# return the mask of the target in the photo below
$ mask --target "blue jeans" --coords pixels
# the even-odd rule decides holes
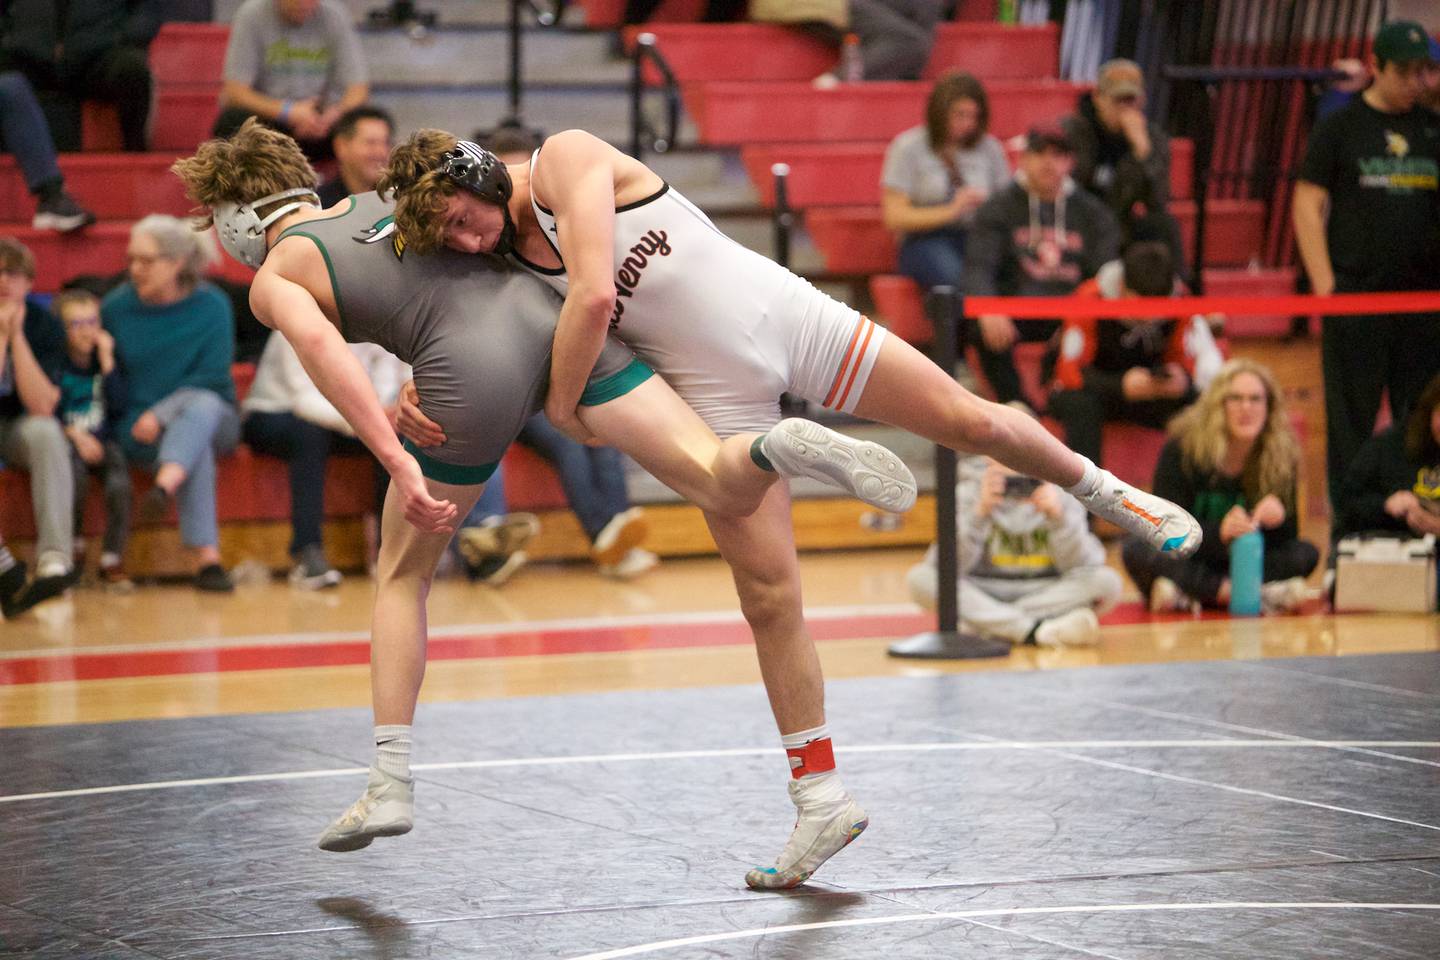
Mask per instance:
[[[959,290],[961,284],[966,237],[965,229],[956,227],[947,227],[924,233],[908,235],[902,244],[898,259],[900,272],[914,279],[923,291],[939,285],[949,285]]]
[[[28,189],[33,193],[38,193],[41,187],[49,183],[61,180],[51,133],[29,81],[19,71],[6,71],[0,74],[0,135],[7,150],[14,155],[23,173]]]
[[[239,439],[239,419],[234,407],[211,390],[184,386],[150,408],[164,428],[158,447],[157,463],[175,463],[186,471],[186,479],[175,493],[182,541],[189,547],[218,546],[218,525],[216,505],[217,468],[216,457],[233,451]]]
[[[622,458],[618,451],[607,447],[590,447],[576,442],[550,424],[543,414],[536,414],[526,423],[517,439],[555,467],[571,509],[576,515],[588,537],[593,541],[612,518],[630,507],[624,479]],[[502,466],[487,482],[481,496],[463,523],[466,527],[478,525],[483,519],[508,512],[508,501],[505,493]]]

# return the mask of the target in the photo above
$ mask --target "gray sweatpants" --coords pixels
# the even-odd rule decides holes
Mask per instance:
[[[52,553],[62,557],[68,566],[72,561],[73,545],[73,509],[74,487],[69,444],[58,418],[21,415],[0,420],[0,459],[10,466],[28,471],[37,533],[37,559]]]
[[[961,577],[958,582],[960,619],[963,630],[1018,643],[1023,642],[1040,620],[1086,606],[1103,610],[1113,605],[1121,593],[1122,583],[1119,574],[1104,564],[1075,567],[1057,577],[1028,581],[1012,581]],[[937,595],[937,572],[935,567],[922,563],[912,568],[907,577],[912,597],[924,606],[934,608]]]

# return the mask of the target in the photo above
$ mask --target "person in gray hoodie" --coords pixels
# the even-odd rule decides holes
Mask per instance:
[[[979,209],[968,235],[963,288],[967,296],[1065,297],[1096,274],[1102,265],[1119,256],[1120,231],[1115,217],[1102,201],[1077,188],[1070,177],[1074,162],[1069,138],[1058,125],[1030,130],[1014,182],[991,196]],[[1057,319],[1014,319],[1005,315],[985,315],[977,320],[979,336],[975,343],[982,371],[1000,403],[1024,399],[1013,359],[1015,342],[1051,340],[1061,324]]]
[[[959,606],[962,629],[1019,644],[1025,643],[1048,647],[1093,645],[1098,639],[1097,611],[1112,607],[1123,589],[1120,575],[1106,565],[1104,547],[1089,529],[1086,512],[1080,502],[1056,486],[1021,476],[988,457],[970,457],[961,462],[961,479],[956,488],[958,524]],[[907,578],[913,600],[925,607],[935,607],[939,580],[938,551],[932,543],[924,559],[909,571]]]

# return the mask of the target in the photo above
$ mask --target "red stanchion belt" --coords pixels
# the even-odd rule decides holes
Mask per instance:
[[[1213,313],[1241,315],[1348,315],[1440,312],[1440,292],[1356,293],[1325,296],[1211,296],[1112,300],[1078,297],[965,297],[964,315],[971,318],[995,314],[1018,318],[1049,319],[1067,317],[1179,317]]]

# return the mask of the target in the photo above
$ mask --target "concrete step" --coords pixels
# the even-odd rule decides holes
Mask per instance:
[[[372,100],[394,113],[399,136],[422,127],[437,127],[468,136],[478,128],[492,128],[509,114],[508,88],[501,86],[425,84],[376,84]],[[525,123],[549,133],[571,128],[582,128],[616,145],[629,143],[630,107],[623,87],[594,85],[531,84],[524,92],[520,110]],[[688,121],[682,122],[678,139],[683,143],[695,143],[696,131]]]
[[[359,32],[373,84],[454,84],[505,85],[509,78],[509,37],[506,28],[491,26],[453,26],[445,25],[417,37],[400,30],[366,27]],[[523,76],[527,82],[572,83],[580,82],[622,86],[630,80],[630,63],[612,56],[606,35],[565,29],[533,29],[525,32],[522,53]]]

